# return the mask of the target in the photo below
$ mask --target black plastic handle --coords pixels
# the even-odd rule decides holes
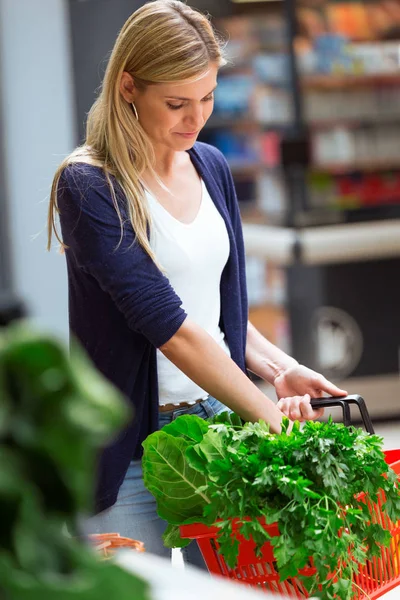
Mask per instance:
[[[332,397],[311,399],[311,405],[314,409],[321,408],[335,407],[338,406],[342,408],[343,422],[346,426],[351,426],[351,418],[350,405],[353,404],[357,405],[365,427],[366,431],[371,434],[375,433],[374,429],[365,401],[361,396],[356,394],[343,397]]]

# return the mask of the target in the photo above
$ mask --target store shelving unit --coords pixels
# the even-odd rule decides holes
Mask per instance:
[[[367,17],[362,15],[360,2],[343,2],[332,12],[334,3],[327,1],[325,10],[335,27],[342,25],[347,28],[348,42],[344,41],[337,30],[334,36],[325,32],[317,39],[303,29],[301,10],[316,10],[322,24],[321,7],[324,3],[310,3],[305,0],[284,0],[280,2],[232,2],[232,16],[217,23],[218,28],[229,35],[228,51],[233,61],[221,71],[221,85],[216,95],[216,113],[207,127],[205,138],[221,148],[231,164],[235,179],[240,179],[239,200],[245,207],[245,220],[258,222],[262,214],[265,222],[279,225],[300,226],[357,221],[357,210],[361,221],[371,215],[378,219],[400,216],[400,154],[398,147],[400,132],[400,46],[393,42],[376,41],[368,43]],[[292,165],[298,162],[295,178],[296,192],[290,189],[290,170],[285,162],[282,140],[286,140],[294,153],[293,140],[298,144],[297,157],[291,157]],[[300,170],[307,166],[306,193],[299,192]],[[378,0],[369,0],[367,8],[373,15],[371,5],[382,3]],[[391,29],[397,23],[391,14]],[[376,71],[382,65],[383,72]]]
[[[329,90],[341,88],[368,87],[372,85],[379,86],[383,85],[400,86],[400,74],[393,73],[375,74],[352,74],[317,74],[304,76],[301,80],[302,88],[315,89],[322,89]]]
[[[358,33],[351,0],[341,3],[301,0],[283,0],[279,2],[248,2],[232,6],[232,15],[216,24],[229,38],[227,49],[234,64],[221,70],[214,115],[205,131],[204,139],[219,147],[230,162],[241,208],[248,256],[248,282],[251,318],[270,339],[282,347],[295,352],[301,360],[318,368],[310,343],[313,320],[310,310],[329,300],[351,312],[356,305],[347,304],[333,292],[342,280],[349,284],[349,294],[356,296],[351,287],[354,281],[372,300],[375,314],[381,310],[389,313],[393,308],[393,297],[383,308],[375,292],[368,294],[363,277],[371,268],[371,277],[383,282],[381,274],[392,277],[400,252],[400,48],[400,41],[370,41],[366,21]],[[310,12],[316,10],[323,26],[317,37],[306,27]],[[369,357],[355,372],[364,377],[366,372],[376,373]],[[366,11],[374,4],[384,4],[386,0],[368,0]],[[326,369],[325,374],[340,378],[342,372]],[[389,369],[393,369],[393,353],[385,359]],[[363,11],[359,0],[356,7],[357,19]],[[369,323],[366,319],[365,338],[370,339]],[[306,299],[310,289],[314,289],[316,298]],[[344,27],[347,39],[342,34],[339,25]],[[360,306],[361,319],[365,310]],[[396,24],[393,14],[390,23]],[[240,65],[234,60],[240,56]]]
[[[284,218],[286,197],[283,183],[280,153],[280,139],[291,126],[293,118],[293,107],[289,77],[286,24],[282,14],[283,2],[276,1],[267,3],[257,2],[232,4],[232,15],[215,23],[218,29],[229,38],[227,49],[229,64],[221,70],[215,98],[214,114],[205,128],[202,138],[220,148],[230,164],[235,183],[244,223],[263,225],[270,223],[280,224]],[[248,256],[247,272],[251,318],[268,337],[283,347],[288,344],[287,320],[285,308],[285,275],[282,269],[254,256]]]

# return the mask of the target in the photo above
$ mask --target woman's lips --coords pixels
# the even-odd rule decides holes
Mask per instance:
[[[191,138],[197,135],[198,132],[196,131],[197,132],[185,133],[181,133],[177,132],[177,134],[182,136],[186,138]]]

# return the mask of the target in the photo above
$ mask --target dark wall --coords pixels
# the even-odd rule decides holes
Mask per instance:
[[[135,10],[145,3],[141,0],[69,0],[70,17],[73,57],[73,67],[78,125],[79,143],[84,137],[84,125],[87,114],[96,97],[96,93],[102,80],[110,53],[118,33],[126,20]],[[194,7],[209,13],[214,17],[218,17],[228,13],[231,5],[230,0],[196,0],[188,3]]]
[[[70,0],[70,15],[73,61],[73,72],[75,87],[76,106],[80,141],[84,138],[84,125],[87,114],[96,97],[96,92],[102,80],[110,53],[118,33],[126,19],[138,8],[144,3],[139,0]]]

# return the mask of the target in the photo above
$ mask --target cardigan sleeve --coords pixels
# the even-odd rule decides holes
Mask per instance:
[[[58,204],[63,241],[68,247],[67,251],[77,267],[95,279],[101,289],[109,295],[126,319],[128,326],[134,331],[142,334],[156,347],[162,346],[177,332],[187,316],[181,305],[181,300],[174,291],[168,279],[159,269],[137,241],[129,220],[125,220],[121,240],[121,226],[112,199],[108,184],[101,169],[85,164],[75,164],[67,167],[62,174],[58,189]]]

